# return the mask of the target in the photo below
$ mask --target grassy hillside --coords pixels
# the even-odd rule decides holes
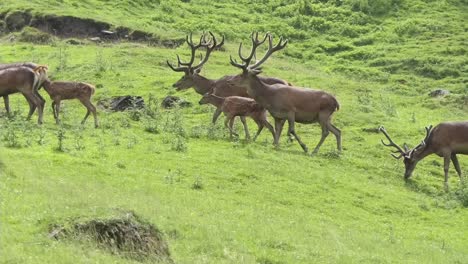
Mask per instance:
[[[382,136],[371,131],[383,123],[398,143],[408,142],[413,147],[424,137],[424,126],[447,120],[468,120],[466,44],[466,5],[461,1],[403,1],[324,1],[267,1],[261,4],[248,1],[218,1],[215,5],[207,1],[65,1],[7,1],[0,2],[0,11],[6,16],[16,10],[83,17],[150,32],[164,39],[180,38],[190,31],[212,30],[227,37],[227,51],[216,51],[201,73],[213,79],[239,72],[228,63],[229,54],[235,54],[239,40],[246,40],[251,30],[271,31],[288,37],[292,43],[265,64],[264,75],[280,77],[300,86],[320,88],[337,96],[342,108],[334,115],[334,124],[343,131],[344,153],[336,153],[334,137],[329,136],[317,156],[305,156],[297,143],[287,143],[284,137],[278,150],[272,147],[270,135],[265,131],[257,141],[231,140],[222,125],[210,126],[213,107],[198,105],[199,96],[192,90],[177,93],[171,86],[181,75],[166,68],[165,59],[175,60],[176,54],[189,55],[186,46],[173,49],[131,43],[70,45],[59,39],[41,45],[17,41],[9,42],[9,33],[5,33],[0,48],[0,62],[33,61],[49,65],[53,79],[86,81],[97,85],[95,101],[115,95],[142,95],[150,105],[146,110],[117,113],[99,112],[101,128],[93,129],[91,120],[83,127],[79,123],[86,110],[76,102],[63,102],[62,126],[55,126],[48,99],[44,125],[39,127],[32,121],[24,121],[28,106],[20,94],[11,97],[15,117],[9,120],[0,109],[0,263],[133,263],[138,261],[107,253],[88,240],[54,239],[49,237],[50,226],[88,219],[114,217],[130,210],[163,231],[175,263],[466,263],[468,259],[468,188],[460,184],[452,166],[450,172],[450,192],[443,190],[443,161],[434,155],[420,162],[411,181],[403,182],[403,163],[394,160],[380,143]],[[158,107],[163,97],[170,93],[194,103],[190,108],[164,110]],[[298,125],[298,133],[311,148],[321,138],[319,125]],[[427,94],[437,88],[449,89],[452,94],[441,98],[430,98]],[[462,171],[468,176],[468,158],[460,156]],[[249,121],[251,132],[256,127]]]

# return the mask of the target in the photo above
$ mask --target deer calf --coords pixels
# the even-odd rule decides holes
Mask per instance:
[[[57,124],[60,122],[59,117],[60,104],[61,100],[77,99],[87,108],[87,112],[84,118],[81,123],[84,124],[90,113],[93,113],[95,125],[96,129],[99,126],[97,117],[96,108],[91,102],[91,98],[95,91],[95,87],[87,83],[79,82],[71,82],[55,81],[53,82],[47,79],[43,82],[43,86],[46,91],[49,95],[52,100],[52,107],[55,119]]]
[[[385,135],[389,142],[390,143],[381,142],[386,146],[395,148],[394,153],[398,153],[399,155],[390,154],[397,159],[404,158],[405,170],[404,178],[406,179],[410,178],[418,162],[429,155],[434,154],[444,158],[445,188],[448,189],[448,173],[450,162],[451,160],[462,182],[462,173],[456,154],[468,155],[468,121],[464,121],[460,122],[445,122],[441,123],[432,129],[432,126],[426,127],[426,137],[421,143],[412,149],[409,149],[405,144],[403,149],[393,141],[383,126],[378,129]]]
[[[258,127],[258,130],[253,140],[255,141],[258,136],[266,125],[274,137],[274,131],[272,126],[267,120],[266,114],[266,110],[252,99],[238,96],[220,97],[212,93],[206,93],[199,102],[199,104],[205,104],[209,103],[213,105],[219,109],[224,113],[226,117],[225,122],[225,126],[229,128],[231,139],[233,134],[238,136],[233,130],[233,125],[235,117],[239,116],[243,124],[247,141],[250,137],[245,118],[247,116],[251,117],[256,123]]]

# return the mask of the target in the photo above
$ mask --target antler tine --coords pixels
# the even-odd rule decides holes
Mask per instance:
[[[403,157],[403,154],[398,155],[398,156],[393,154],[389,154],[396,159],[399,159]]]
[[[268,37],[269,43],[269,47],[266,53],[262,59],[257,62],[253,65],[248,68],[252,69],[256,69],[257,68],[267,60],[273,53],[282,49],[285,48],[288,42],[288,40],[283,40],[283,37],[280,37],[280,39],[278,43],[274,46],[273,45],[272,35],[268,33],[267,35]]]
[[[236,67],[244,70],[246,69],[246,65],[241,64],[237,63],[237,61],[232,58],[232,55],[230,55],[230,61],[231,65],[232,65]]]
[[[187,67],[175,67],[167,60],[166,59],[167,64],[173,71],[180,72],[188,72],[189,68]]]
[[[206,53],[204,59],[203,56],[200,62],[197,66],[193,67],[193,70],[201,68],[208,60],[211,53],[218,45],[217,44],[216,38],[212,32],[209,32],[210,36],[211,34],[211,39],[209,43],[206,43]],[[224,42],[224,37],[223,40]]]
[[[433,126],[431,125],[427,127],[425,127],[426,131],[426,136],[424,140],[423,140],[425,144],[426,142],[429,137],[431,133],[432,129]]]
[[[385,136],[388,140],[389,142],[388,144],[386,143],[382,140],[381,141],[384,146],[391,147],[395,147],[397,150],[401,155],[402,156],[406,154],[406,152],[398,145],[394,142],[388,134],[384,127],[382,126],[380,126],[379,129]],[[396,156],[392,154],[392,156],[396,158]],[[398,152],[393,152],[396,153]],[[397,157],[400,158],[402,157]]]

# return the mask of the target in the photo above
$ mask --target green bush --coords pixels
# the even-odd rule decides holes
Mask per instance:
[[[44,44],[51,43],[54,41],[54,37],[33,27],[26,27],[19,33],[18,38],[18,40],[22,42],[28,42],[36,44]]]

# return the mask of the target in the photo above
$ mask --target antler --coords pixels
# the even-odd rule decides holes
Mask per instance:
[[[269,45],[269,47],[266,53],[262,59],[253,65],[248,68],[252,69],[256,69],[257,68],[267,60],[273,53],[282,49],[287,45],[288,41],[289,40],[284,40],[284,43],[283,41],[283,37],[280,37],[280,39],[277,45],[273,46],[272,40],[272,36],[270,35],[268,35]]]
[[[251,61],[255,54],[257,48],[266,41],[267,37],[271,37],[270,33],[266,33],[263,39],[264,40],[259,40],[258,32],[251,34],[252,46],[250,54],[246,57],[245,58],[242,54],[242,42],[240,43],[238,51],[238,54],[240,58],[243,62],[242,64],[238,63],[230,56],[230,60],[232,65],[236,67],[240,68],[245,72],[248,68]]]
[[[166,61],[168,66],[173,70],[177,72],[184,72],[189,73],[192,69],[192,65],[195,59],[196,51],[198,49],[201,47],[207,47],[211,44],[212,40],[206,41],[206,37],[204,32],[200,38],[200,39],[198,44],[194,44],[193,41],[192,33],[190,33],[190,34],[186,36],[186,41],[189,46],[191,49],[191,58],[189,62],[182,62],[180,59],[179,55],[177,55],[178,67],[174,67],[168,60]],[[211,32],[209,33],[213,36]],[[223,41],[224,43],[224,39],[223,37]]]
[[[202,67],[208,60],[210,55],[213,50],[218,49],[224,44],[224,36],[222,36],[222,39],[220,43],[218,45],[214,34],[211,32],[208,33],[211,35],[211,41],[209,42],[212,42],[211,48],[208,44],[206,47],[206,52],[205,57],[201,56],[201,60],[199,64],[197,66],[193,67],[192,66],[192,70],[196,70]]]
[[[392,140],[383,126],[380,126],[379,129],[386,137],[388,139],[389,143],[387,145],[382,139],[381,141],[384,146],[390,147],[394,147],[398,150],[395,151],[391,154],[394,158],[399,159],[405,155],[406,155],[406,151],[404,150]],[[393,154],[394,153],[401,153],[398,156]]]
[[[427,127],[425,127],[426,132],[426,136],[425,137],[419,145],[414,148],[415,149],[419,149],[417,148],[422,147],[426,145],[426,141],[428,140],[430,135],[432,131],[432,127],[434,126],[431,125]]]

